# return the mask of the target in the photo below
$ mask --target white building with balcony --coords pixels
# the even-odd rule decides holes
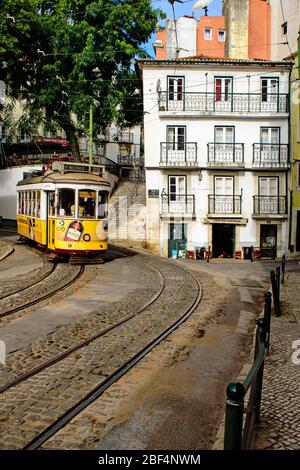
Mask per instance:
[[[271,256],[281,256],[286,250],[288,231],[290,155],[289,148],[289,84],[290,64],[283,61],[270,62],[254,60],[216,59],[195,57],[170,60],[143,59],[138,63],[143,76],[144,104],[144,131],[147,202],[147,233],[149,245],[163,256],[172,256],[176,246],[182,242],[191,250],[211,247],[213,257],[232,257],[239,251],[252,246]]]

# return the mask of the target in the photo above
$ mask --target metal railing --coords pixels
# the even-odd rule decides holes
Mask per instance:
[[[208,92],[199,92],[176,94],[164,91],[159,93],[159,111],[179,111],[183,112],[194,111],[211,112],[264,113],[289,113],[289,103],[288,94],[282,94],[276,93],[265,96],[260,93],[230,93]]]
[[[282,167],[287,168],[290,166],[288,160],[289,151],[288,150],[288,144],[276,144],[255,143],[253,146],[253,166],[261,168],[278,168]]]
[[[270,273],[272,290],[274,302],[274,312],[277,318],[281,316],[280,298],[281,284],[284,284],[285,280],[286,260],[286,259],[285,255],[283,255],[281,263],[281,265],[276,267],[276,270],[271,270]]]
[[[254,215],[270,214],[281,215],[287,215],[287,196],[254,196]]]
[[[193,142],[161,142],[160,165],[165,166],[176,166],[180,167],[189,166],[197,166],[197,143]]]
[[[188,214],[190,215],[195,213],[195,195],[181,194],[169,194],[163,193],[161,197],[161,206],[163,214],[179,213],[183,215]]]
[[[136,155],[118,155],[118,164],[121,165],[129,166],[142,165],[143,163],[143,159],[135,156]]]
[[[230,383],[227,388],[224,442],[224,450],[250,450],[252,439],[256,424],[260,423],[260,415],[262,396],[264,369],[265,358],[270,352],[271,317],[272,313],[272,294],[269,292],[265,292],[264,317],[257,320],[257,327],[255,341],[254,363],[243,383],[238,382]],[[270,272],[272,287],[274,312],[277,317],[281,316],[280,307],[280,284],[284,282],[286,263],[285,255],[284,254],[280,266]],[[245,408],[245,398],[249,392],[249,399]]]
[[[227,392],[224,443],[224,450],[246,450],[250,449],[255,425],[260,422],[260,414],[262,393],[265,356],[269,352],[272,296],[268,291],[265,295],[264,317],[257,320],[257,325],[255,346],[254,361],[253,365],[243,383],[237,382],[228,384]],[[249,399],[245,410],[245,398],[249,392]],[[246,415],[244,420],[244,413],[246,410]]]
[[[117,141],[123,143],[133,143],[134,139],[134,134],[131,132],[127,132],[123,131],[125,132],[118,132],[114,138]]]
[[[242,195],[219,195],[213,194],[208,196],[208,214],[241,214],[242,210]]]
[[[244,165],[244,144],[240,143],[208,143],[208,164],[215,164],[219,166],[240,166]]]

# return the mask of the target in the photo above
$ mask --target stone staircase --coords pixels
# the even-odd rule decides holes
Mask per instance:
[[[114,240],[137,240],[141,241],[146,240],[146,192],[145,183],[139,180],[121,180],[117,188],[110,199],[109,210],[109,239]]]

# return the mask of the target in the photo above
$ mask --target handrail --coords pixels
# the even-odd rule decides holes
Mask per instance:
[[[264,317],[257,320],[256,340],[255,345],[254,362],[243,383],[237,382],[229,384],[227,388],[226,415],[225,423],[224,446],[224,450],[246,450],[250,448],[254,429],[254,425],[260,421],[260,416],[265,356],[269,354],[270,338],[272,295],[270,292],[265,292]],[[244,423],[244,400],[248,392],[250,395],[246,411],[246,418]]]

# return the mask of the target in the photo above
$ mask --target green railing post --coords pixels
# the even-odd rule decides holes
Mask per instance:
[[[274,312],[277,318],[279,316],[279,312],[278,297],[278,292],[276,275],[274,270],[273,269],[270,273],[271,277],[272,291],[273,295],[274,311]]]
[[[272,300],[272,296],[271,292],[266,292],[265,295],[264,314],[264,318],[266,321],[266,337],[265,346],[267,350],[267,351],[269,355],[270,340],[271,320],[271,312]]]
[[[242,442],[243,416],[244,406],[245,390],[244,385],[238,382],[236,383],[230,383],[227,388],[226,412],[225,423],[224,446],[224,450],[241,450]]]
[[[255,419],[255,423],[259,423],[260,419],[260,415],[261,401],[263,384],[264,364],[264,359],[261,365],[257,374],[254,393],[254,399]],[[260,344],[266,344],[267,323],[265,318],[261,318],[256,321],[258,327],[259,337]]]
[[[281,279],[281,270],[279,265],[277,268],[276,266],[276,274],[277,286],[278,304],[278,315],[279,317],[281,313],[280,308],[280,297]]]

